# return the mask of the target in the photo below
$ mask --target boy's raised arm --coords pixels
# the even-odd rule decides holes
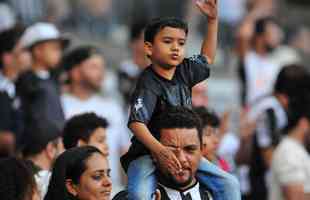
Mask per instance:
[[[205,35],[201,49],[201,55],[205,56],[209,64],[210,64],[214,63],[217,46],[218,25],[218,15],[217,0],[197,0],[196,2],[196,6],[200,9],[202,13],[208,17],[208,23],[207,34]]]

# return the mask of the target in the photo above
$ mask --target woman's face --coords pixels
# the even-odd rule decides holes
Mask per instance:
[[[76,196],[80,200],[109,200],[112,188],[112,184],[110,178],[110,170],[107,158],[98,153],[94,153],[91,157],[90,156],[86,163],[86,170],[85,170],[80,178],[80,181],[78,185],[76,185]]]

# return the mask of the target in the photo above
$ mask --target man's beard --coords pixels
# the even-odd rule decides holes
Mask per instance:
[[[101,86],[95,84],[90,82],[91,81],[84,80],[82,84],[83,84],[85,88],[86,88],[94,93],[96,93],[100,91],[101,87]]]
[[[190,170],[190,174],[187,180],[183,182],[180,182],[177,180],[175,178],[171,173],[165,174],[166,175],[158,173],[157,178],[158,176],[159,181],[164,185],[170,188],[176,189],[179,190],[181,188],[183,188],[190,185],[190,184],[193,180],[193,176],[191,171]]]

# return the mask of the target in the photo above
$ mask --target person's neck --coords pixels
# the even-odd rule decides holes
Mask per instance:
[[[17,79],[18,75],[18,70],[17,72],[16,67],[12,66],[6,66],[8,67],[4,67],[2,72],[5,77],[11,81],[15,81]]]
[[[255,46],[254,44],[254,49],[257,54],[261,56],[266,56],[268,53],[263,43],[261,42],[256,42]]]
[[[291,129],[293,130],[289,131],[288,136],[293,139],[297,141],[302,144],[304,144],[305,140],[305,133],[299,129],[298,128],[294,128],[296,129]]]
[[[173,77],[175,73],[176,67],[173,67],[169,69],[166,69],[156,64],[153,64],[152,67],[155,72],[162,77],[168,80],[172,80]]]
[[[51,163],[47,157],[46,159],[46,157],[42,152],[41,154],[34,156],[32,156],[28,157],[28,160],[32,161],[34,164],[43,170],[50,170],[51,168]]]
[[[78,98],[82,100],[86,100],[90,98],[90,97],[94,95],[94,92],[89,89],[85,87],[81,84],[72,84],[71,87],[70,91],[72,95],[77,97]]]
[[[38,61],[34,61],[32,65],[32,70],[36,72],[41,71],[48,71],[48,67],[42,62]]]

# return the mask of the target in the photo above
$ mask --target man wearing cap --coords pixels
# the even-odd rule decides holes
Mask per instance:
[[[61,58],[63,49],[68,45],[69,40],[64,38],[53,24],[47,23],[37,23],[27,28],[21,39],[21,44],[23,48],[30,50],[33,61],[30,71],[22,74],[16,85],[17,87],[17,92],[20,98],[25,124],[27,124],[33,121],[42,122],[48,121],[55,124],[58,128],[62,129],[64,122],[64,116],[60,102],[60,89],[58,81],[58,78],[51,73],[58,65]]]
[[[22,122],[20,118],[18,104],[16,98],[15,83],[14,83],[18,76],[23,71],[29,66],[31,61],[29,53],[20,47],[20,38],[23,32],[23,27],[17,25],[5,30],[0,33],[0,101],[0,153],[2,156],[9,155],[14,152],[14,147],[16,140],[18,140],[21,132]]]

